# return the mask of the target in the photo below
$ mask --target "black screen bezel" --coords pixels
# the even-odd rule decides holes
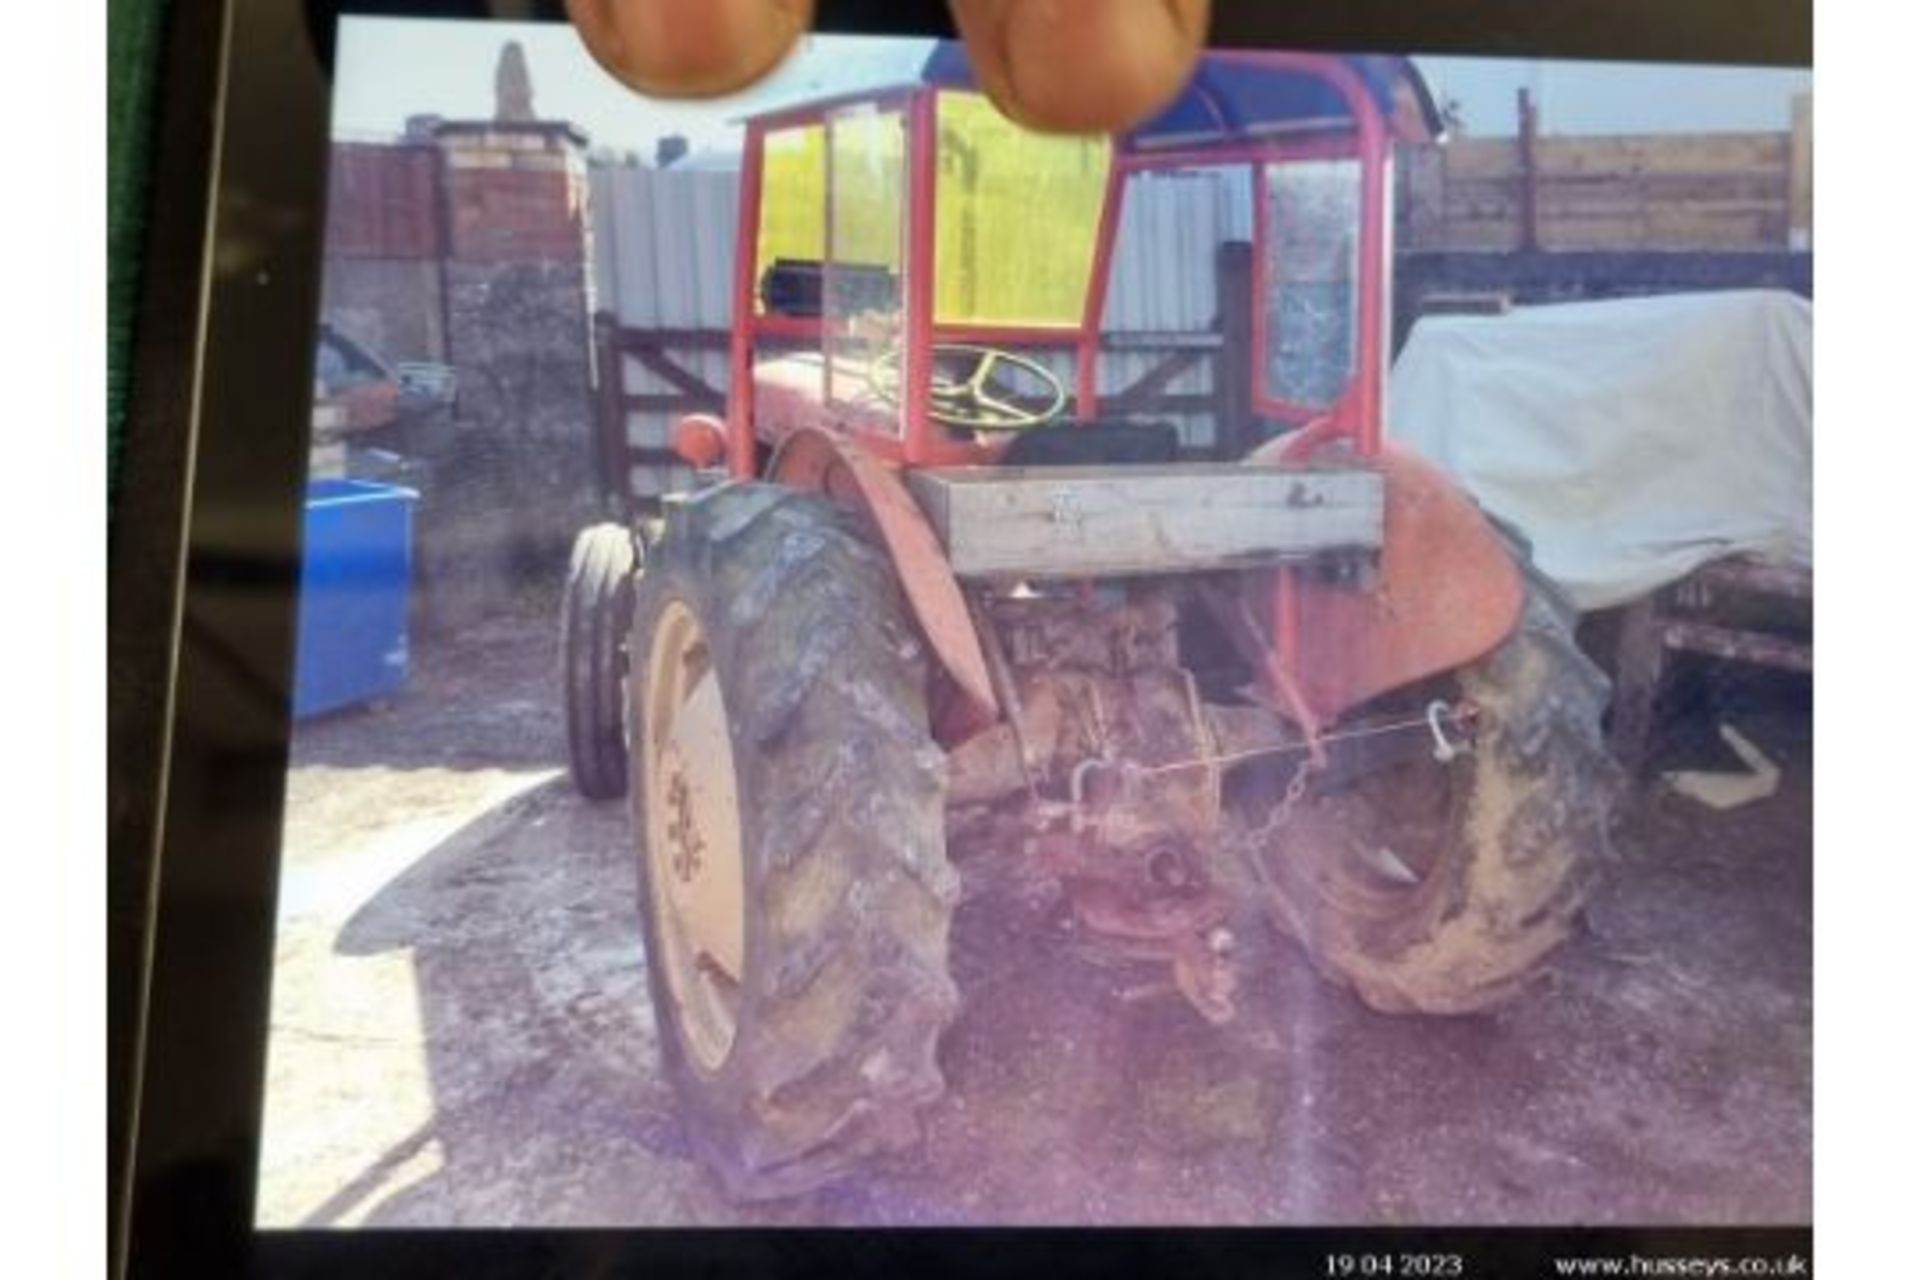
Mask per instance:
[[[255,1233],[252,1220],[287,745],[293,613],[323,212],[332,34],[342,13],[465,18],[560,18],[558,3],[319,3],[303,0],[173,0],[163,64],[129,435],[116,510],[110,581],[111,1048],[115,1090],[109,1101],[112,1228],[134,1275],[195,1275],[602,1274],[667,1264],[773,1272],[855,1268],[1109,1269],[1122,1265],[1234,1268],[1319,1259],[1343,1234],[1315,1232],[490,1232]],[[1217,0],[1212,44],[1362,51],[1493,54],[1809,67],[1812,6],[1805,0],[1453,0],[1438,5],[1379,0],[1279,4]],[[820,29],[903,35],[953,34],[939,0],[820,0]],[[1774,1248],[1782,1238],[1749,1231],[1715,1234],[1715,1253]],[[1484,1232],[1486,1246],[1528,1258],[1543,1232]]]

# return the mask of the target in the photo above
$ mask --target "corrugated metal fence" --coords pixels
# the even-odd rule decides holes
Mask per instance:
[[[673,418],[699,398],[688,378],[723,397],[729,376],[723,338],[731,324],[730,294],[738,207],[738,175],[731,170],[619,167],[592,171],[592,204],[596,297],[620,332],[618,381],[601,372],[614,391],[611,403],[626,404],[626,442],[638,460],[627,480],[633,495],[644,497],[666,491],[685,480],[684,469],[660,463]],[[1201,334],[1214,330],[1219,312],[1215,260],[1222,242],[1250,238],[1250,211],[1244,170],[1153,176],[1131,186],[1120,232],[1104,330],[1145,347],[1151,338]],[[1101,360],[1100,391],[1109,395],[1136,383],[1164,359],[1163,351],[1113,351]],[[1201,360],[1160,390],[1170,395],[1211,395],[1212,361]],[[1212,414],[1174,414],[1188,446],[1211,444]],[[1064,352],[1038,356],[1071,381],[1071,360]]]

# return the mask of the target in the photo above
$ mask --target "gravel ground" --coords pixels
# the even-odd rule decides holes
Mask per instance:
[[[1653,783],[1635,796],[1619,839],[1621,859],[1549,981],[1497,1014],[1447,1019],[1386,1018],[1319,978],[1286,942],[1255,942],[1235,1026],[1212,1030],[1176,1000],[1120,1002],[1108,974],[1072,962],[998,912],[965,908],[956,924],[954,966],[968,1005],[942,1046],[949,1093],[928,1112],[924,1147],[855,1183],[803,1200],[745,1210],[729,1205],[685,1150],[656,1060],[624,807],[582,802],[565,780],[549,612],[420,647],[411,686],[393,701],[302,725],[290,777],[259,1216],[267,1226],[550,1226],[772,1223],[1791,1223],[1811,1220],[1811,742],[1807,714],[1777,696],[1741,702],[1738,724],[1787,768],[1779,794],[1736,812],[1711,813]]]

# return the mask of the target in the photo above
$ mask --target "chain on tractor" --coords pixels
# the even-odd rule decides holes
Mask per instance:
[[[1269,705],[1208,703],[1180,654],[1179,621],[1191,593],[1176,582],[1152,582],[1134,587],[976,595],[972,604],[1006,720],[962,745],[950,758],[949,782],[956,860],[979,879],[1060,909],[1082,952],[1096,959],[1164,964],[1171,985],[1211,1022],[1234,1017],[1233,898],[1221,879],[1221,850],[1278,845],[1314,781],[1335,763],[1352,767],[1354,751],[1392,738],[1394,760],[1416,753],[1450,761],[1469,749],[1474,710],[1469,704],[1437,701],[1420,714],[1382,719],[1309,735]],[[1229,843],[1221,840],[1225,775],[1238,766],[1294,760],[1278,804],[1264,821]]]

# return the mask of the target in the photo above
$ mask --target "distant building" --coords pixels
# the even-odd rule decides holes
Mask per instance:
[[[505,123],[531,122],[537,118],[534,107],[533,88],[524,50],[519,41],[509,41],[502,47],[495,74],[496,122]]]

